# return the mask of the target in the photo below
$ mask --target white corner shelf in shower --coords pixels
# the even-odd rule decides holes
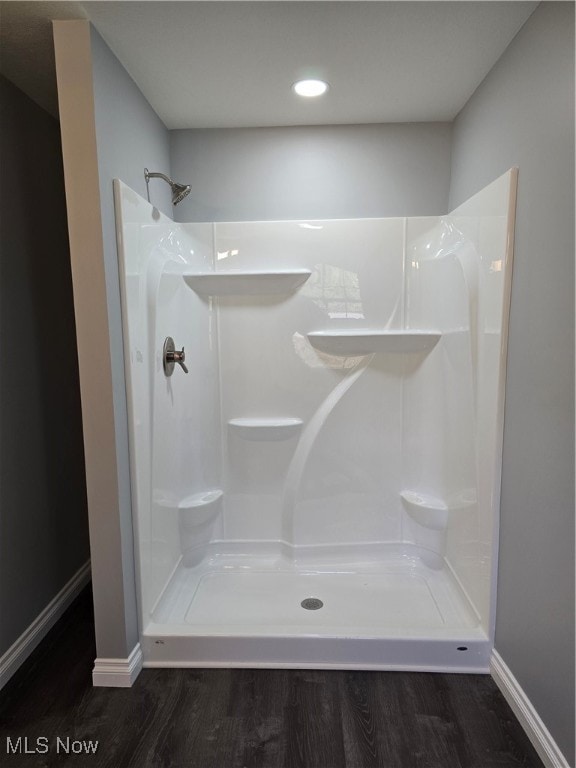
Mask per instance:
[[[313,347],[322,352],[333,355],[340,356],[366,355],[375,353],[388,354],[415,353],[428,352],[435,346],[441,337],[440,333],[436,331],[402,330],[343,329],[345,330],[317,331],[308,333],[307,337]]]
[[[244,296],[289,294],[295,291],[309,279],[312,270],[300,269],[293,270],[263,271],[242,271],[191,273],[184,273],[183,277],[188,286],[198,294],[205,296]]]
[[[436,530],[443,530],[447,525],[449,512],[463,510],[472,506],[476,503],[476,496],[473,490],[462,493],[448,502],[433,496],[410,490],[404,490],[400,494],[405,509],[412,519],[422,526]]]
[[[192,525],[199,525],[204,523],[213,518],[219,511],[224,492],[220,489],[213,489],[192,494],[181,498],[171,495],[155,494],[155,501],[158,506],[165,509],[177,510],[183,523],[188,523]]]
[[[300,418],[280,417],[276,418],[235,418],[228,421],[228,425],[235,435],[245,440],[252,441],[269,441],[274,442],[288,440],[300,433],[303,423]]]

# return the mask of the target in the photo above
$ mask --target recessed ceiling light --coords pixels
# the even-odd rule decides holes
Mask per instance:
[[[310,98],[319,96],[325,93],[328,88],[328,84],[322,80],[310,79],[305,80],[301,80],[295,83],[292,87],[295,92],[296,93],[301,96]]]

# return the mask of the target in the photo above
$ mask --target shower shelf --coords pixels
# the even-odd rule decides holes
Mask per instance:
[[[437,530],[442,530],[446,527],[449,512],[462,510],[475,505],[475,492],[463,493],[447,502],[432,496],[409,490],[405,490],[400,493],[402,501],[407,512],[416,522],[425,527]]]
[[[183,534],[190,529],[194,530],[196,526],[204,524],[214,519],[221,509],[223,495],[223,491],[218,489],[193,494],[184,498],[180,502],[178,507],[179,517],[179,523],[181,534]]]
[[[394,354],[427,352],[435,346],[441,337],[440,333],[435,331],[351,329],[351,330],[318,331],[306,334],[313,347],[322,352],[338,356],[365,355],[375,353]]]
[[[288,440],[295,436],[300,432],[303,422],[298,418],[278,417],[276,418],[236,418],[228,421],[229,428],[241,439],[252,441],[270,441],[274,442]]]
[[[167,509],[177,509],[186,512],[192,510],[200,510],[215,506],[220,500],[224,494],[218,487],[209,491],[200,491],[200,493],[193,493],[188,496],[181,497],[166,493],[160,493],[154,494],[154,500],[158,506]]]
[[[276,295],[292,293],[304,283],[311,276],[311,270],[297,269],[295,270],[265,271],[241,271],[202,273],[184,273],[183,277],[188,286],[198,294],[209,296],[225,296],[242,295],[246,296],[263,295]]]

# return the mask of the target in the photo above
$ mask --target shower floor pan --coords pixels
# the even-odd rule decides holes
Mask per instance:
[[[306,556],[291,557],[292,551],[282,553],[276,545],[222,542],[211,545],[212,552],[197,566],[188,569],[180,561],[154,610],[142,638],[145,667],[229,667],[312,668],[487,672],[491,646],[470,604],[448,568],[437,570],[426,567],[412,547],[353,548],[302,548]],[[323,605],[315,610],[306,609],[301,603],[312,598]]]

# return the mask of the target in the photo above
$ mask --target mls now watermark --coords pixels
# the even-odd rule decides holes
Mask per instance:
[[[99,742],[90,740],[74,740],[69,737],[57,737],[51,741],[48,737],[41,736],[34,739],[20,736],[18,737],[6,737],[6,753],[15,755],[18,754],[45,754],[51,752],[58,754],[95,754],[98,748]]]

